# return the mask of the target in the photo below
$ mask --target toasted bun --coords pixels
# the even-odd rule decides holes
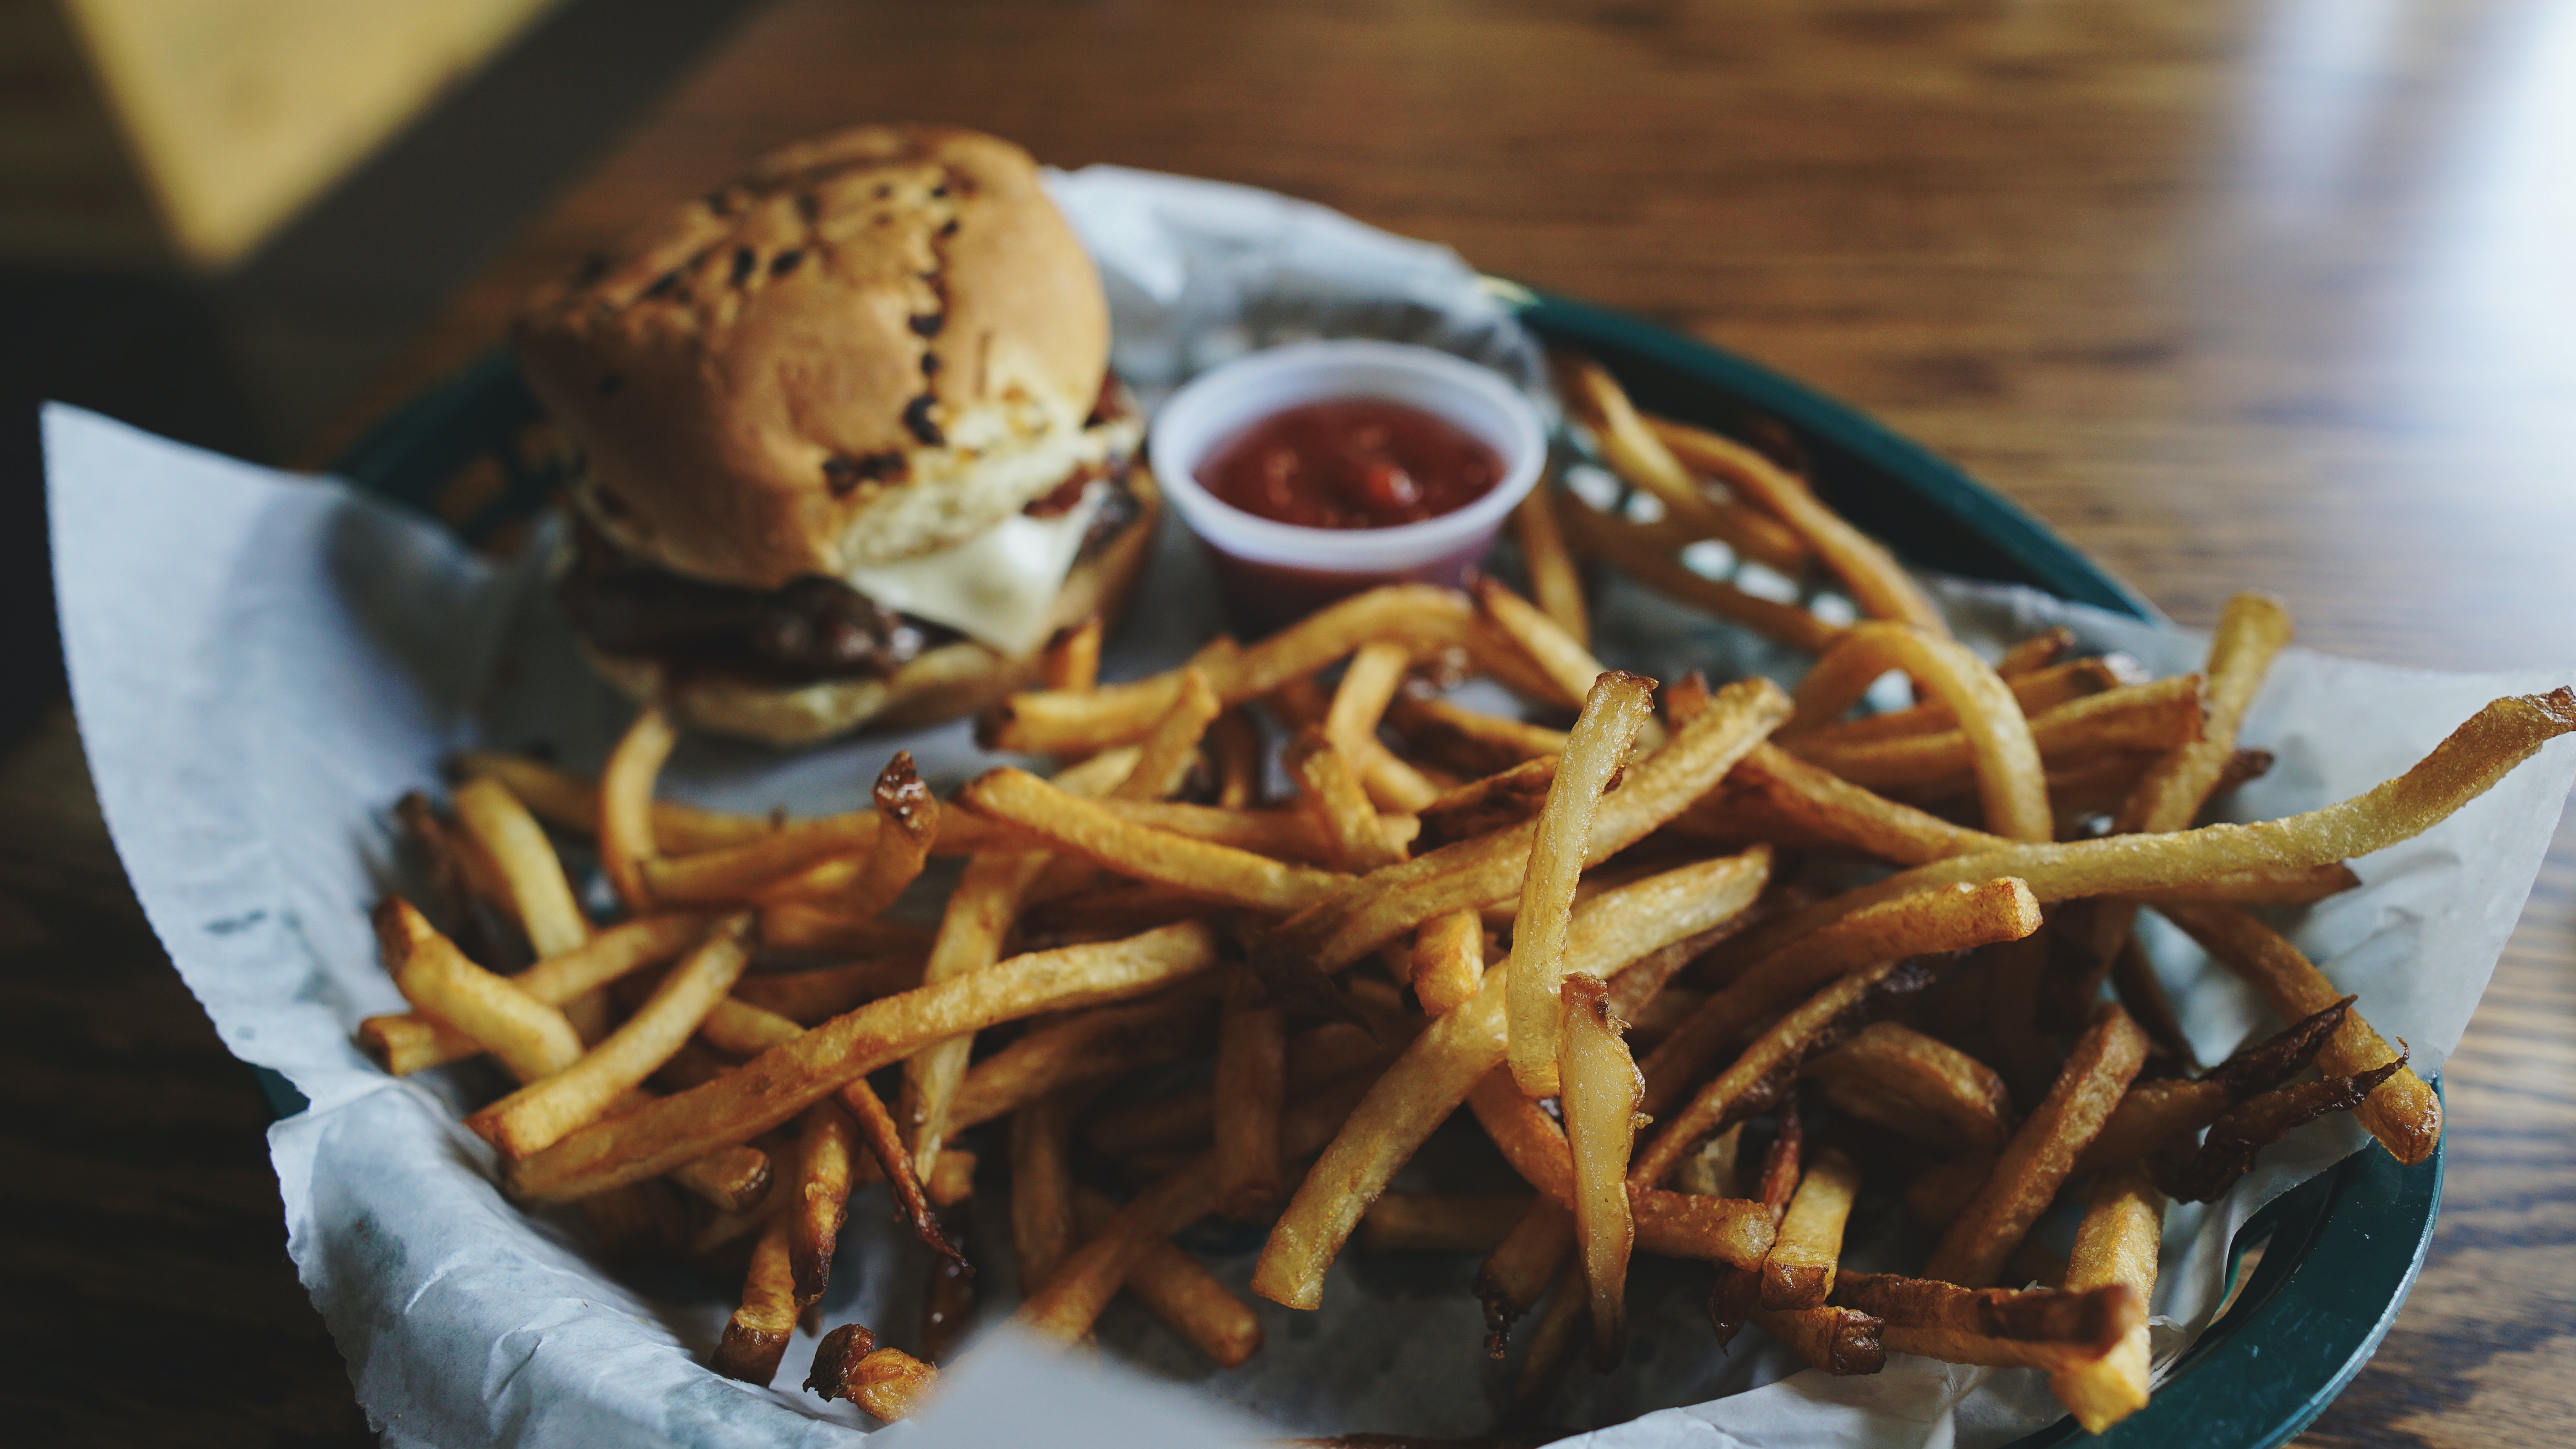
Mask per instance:
[[[1035,163],[1020,147],[970,130],[869,125],[771,153],[746,178],[683,206],[577,276],[541,289],[517,325],[516,349],[529,384],[587,461],[574,498],[619,547],[687,576],[762,589],[931,552],[967,540],[1042,495],[1110,447],[1086,422],[1105,376],[1109,337],[1106,305],[1092,262],[1039,186]]]
[[[865,726],[908,727],[976,713],[1037,681],[1041,656],[1014,659],[976,642],[959,641],[925,652],[883,679],[835,680],[786,689],[765,688],[741,680],[702,677],[685,680],[666,698],[683,724],[790,746],[815,742]],[[1073,567],[1051,618],[1051,629],[1069,627],[1095,614],[1112,624],[1125,612],[1150,553],[1161,510],[1159,493],[1141,461],[1128,476],[1140,506],[1138,517],[1099,553]],[[591,648],[590,660],[611,683],[640,700],[663,695],[667,679],[662,665],[649,658],[605,655]]]

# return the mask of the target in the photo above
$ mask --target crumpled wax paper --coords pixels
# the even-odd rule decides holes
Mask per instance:
[[[800,1333],[774,1389],[728,1382],[703,1369],[737,1287],[687,1267],[605,1267],[588,1260],[565,1213],[521,1211],[495,1190],[491,1154],[457,1119],[502,1084],[483,1063],[390,1080],[350,1045],[359,1019],[403,1005],[378,963],[365,908],[401,879],[389,806],[460,746],[548,747],[574,768],[594,767],[631,709],[580,666],[533,549],[498,566],[468,553],[431,521],[346,489],[214,457],[57,404],[44,417],[61,625],[87,754],[116,844],[151,922],[234,1054],[283,1073],[312,1104],[271,1131],[293,1258],[346,1357],[365,1410],[396,1445],[819,1445],[855,1441],[870,1420],[797,1391],[815,1341]],[[890,1444],[1222,1442],[1278,1430],[1482,1433],[1501,1401],[1463,1259],[1352,1253],[1334,1267],[1319,1314],[1257,1301],[1269,1345],[1242,1369],[1215,1371],[1123,1299],[1101,1323],[1102,1361],[1051,1356],[1008,1334],[989,1335],[952,1374],[952,1390],[923,1420],[882,1431]],[[1149,398],[1225,356],[1298,336],[1366,334],[1421,340],[1483,360],[1544,398],[1539,353],[1456,257],[1285,198],[1234,187],[1097,167],[1049,182],[1102,265],[1115,312],[1118,365]],[[1576,1373],[1552,1419],[1599,1426],[1598,1444],[1998,1444],[2060,1416],[2036,1374],[1958,1368],[1896,1355],[1880,1377],[1837,1380],[1802,1371],[1752,1329],[1719,1355],[1699,1313],[1705,1269],[1642,1260],[1634,1290],[1635,1348],[1610,1374]],[[2429,1075],[2451,1052],[2523,903],[2576,766],[2576,748],[2561,742],[2425,837],[2356,863],[2365,887],[2298,915],[2293,934]],[[2244,819],[2291,813],[2348,796],[2404,769],[2486,700],[2570,677],[2432,675],[2291,651],[2280,661],[2244,732],[2279,762],[2231,803]],[[692,738],[667,774],[673,792],[708,804],[804,812],[855,807],[890,749],[908,746],[943,787],[990,762],[959,725],[794,754]],[[2364,1142],[2342,1118],[2301,1131],[2219,1204],[2174,1213],[2157,1301],[2159,1362],[2169,1362],[2214,1310],[2228,1236],[2255,1208]],[[1597,602],[1606,662],[1655,674],[1787,671],[1796,660],[1613,578]],[[1939,597],[1963,636],[1989,651],[2054,621],[2169,674],[2199,667],[2202,636],[2056,603],[2023,590],[1943,583]],[[823,1322],[865,1321],[904,1346],[918,1318],[922,1262],[875,1190],[858,1201]],[[1146,595],[1109,651],[1112,678],[1175,663],[1217,626],[1204,561],[1169,519]],[[2215,1060],[2264,1021],[2258,1002],[2169,931],[2148,938],[2201,1054]],[[1015,1278],[1003,1216],[989,1204],[979,1239],[987,1323],[1008,1314]],[[1201,1227],[1185,1241],[1238,1289],[1249,1279],[1257,1233]],[[1409,1172],[1452,1182],[1497,1168],[1454,1123]]]

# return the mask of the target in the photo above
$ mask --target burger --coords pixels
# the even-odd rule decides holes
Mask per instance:
[[[902,125],[855,128],[771,153],[743,178],[683,207],[535,295],[514,328],[519,364],[575,458],[557,593],[597,668],[613,683],[704,728],[794,745],[868,725],[913,725],[973,712],[1032,681],[1052,636],[1093,616],[1115,619],[1142,569],[1160,503],[1137,453],[1142,420],[1108,367],[1108,308],[1093,266],[1020,147],[970,130]]]

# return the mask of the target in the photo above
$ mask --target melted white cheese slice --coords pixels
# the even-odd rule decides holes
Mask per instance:
[[[937,553],[891,563],[856,565],[844,574],[853,587],[885,606],[952,628],[1011,657],[1029,656],[1045,643],[1050,616],[1087,530],[1106,498],[1106,485],[1094,485],[1075,506],[1049,519],[1016,513],[965,542]]]

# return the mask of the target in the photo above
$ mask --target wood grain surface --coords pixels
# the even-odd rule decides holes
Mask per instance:
[[[1478,265],[1678,325],[1872,411],[2016,498],[2186,623],[2207,623],[2234,588],[2282,594],[2311,646],[2409,664],[2475,669],[2576,664],[2576,171],[2576,7],[2539,0],[2102,0],[2079,5],[1830,0],[1185,5],[1164,0],[914,6],[786,0],[761,14],[460,295],[377,406],[491,346],[523,292],[661,205],[705,189],[768,146],[844,122],[901,116],[953,120],[1016,137],[1053,165],[1113,162],[1272,186],[1456,248]],[[281,1260],[247,1086],[185,1015],[100,841],[61,720],[0,775],[0,945],[10,1030],[8,1152],[66,1165],[62,1183],[15,1174],[0,1192],[79,1226],[5,1247],[13,1343],[33,1333],[31,1297],[131,1328],[159,1302],[252,1341],[257,1393],[204,1382],[190,1442],[256,1443],[349,1432],[350,1410]],[[2376,1360],[2309,1433],[2308,1443],[2434,1446],[2565,1441],[2576,1424],[2576,837],[2566,828],[2449,1075],[2451,1178],[2431,1263]],[[141,1382],[66,1349],[33,1403],[94,1442],[166,1442]],[[101,1197],[134,1211],[162,1277],[146,1275],[96,1221]]]

